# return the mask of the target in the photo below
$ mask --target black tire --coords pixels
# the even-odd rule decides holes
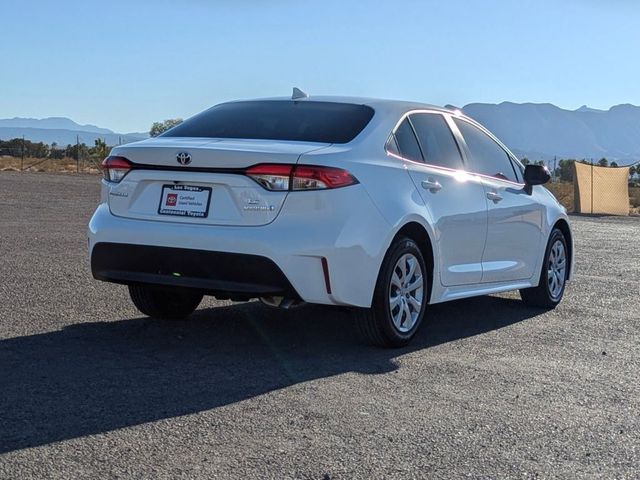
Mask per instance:
[[[165,319],[184,319],[194,312],[203,298],[203,294],[197,290],[173,287],[152,286],[148,285],[135,284],[129,286],[129,293],[132,301],[140,312],[152,318]]]
[[[549,309],[553,309],[561,302],[566,286],[566,282],[570,268],[569,261],[569,252],[565,238],[561,230],[554,228],[550,236],[546,247],[544,259],[541,268],[538,286],[519,290],[522,300],[526,305],[539,308]],[[549,283],[548,271],[550,263],[551,250],[554,244],[559,241],[564,247],[566,267],[565,268],[564,279],[560,293],[555,295],[552,295]]]
[[[418,246],[412,239],[404,237],[397,240],[393,243],[386,254],[377,280],[372,307],[367,309],[363,308],[354,310],[359,332],[364,340],[371,345],[386,347],[402,347],[410,343],[423,321],[428,300],[428,274],[423,256]],[[411,254],[417,259],[422,275],[422,298],[420,310],[414,325],[407,331],[400,331],[393,322],[392,311],[389,302],[389,296],[391,292],[391,279],[397,263],[404,254]]]

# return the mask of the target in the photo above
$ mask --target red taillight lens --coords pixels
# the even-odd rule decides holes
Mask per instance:
[[[356,179],[347,171],[343,169],[331,167],[318,166],[300,165],[295,168],[293,176],[293,181],[292,190],[332,189],[352,185],[358,183]]]
[[[130,170],[132,165],[126,158],[115,156],[108,156],[102,163],[104,179],[110,182],[119,183]]]
[[[342,187],[359,183],[357,179],[344,169],[332,167],[304,165],[270,164],[260,164],[249,168],[245,171],[246,175],[252,178],[266,189],[274,191],[285,191],[290,190],[294,191],[307,190],[330,189]]]

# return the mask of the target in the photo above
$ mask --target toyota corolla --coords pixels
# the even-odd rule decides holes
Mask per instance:
[[[272,306],[287,307],[303,302],[350,307],[367,341],[382,346],[403,346],[411,340],[422,323],[429,304],[518,289],[525,304],[553,309],[561,300],[572,271],[573,241],[566,211],[543,185],[550,177],[544,166],[524,165],[490,132],[458,111],[413,102],[335,97],[309,97],[296,90],[293,97],[223,103],[200,113],[155,138],[116,147],[104,162],[101,201],[88,226],[91,267],[95,279],[127,285],[133,302],[145,316],[182,319],[192,313],[205,295],[234,300],[257,298]]]

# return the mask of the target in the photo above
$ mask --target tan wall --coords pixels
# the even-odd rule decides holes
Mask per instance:
[[[629,195],[628,186],[629,168],[625,167],[619,168],[613,168],[594,166],[575,162],[574,189],[574,208],[576,213],[585,213],[623,215],[629,215]]]

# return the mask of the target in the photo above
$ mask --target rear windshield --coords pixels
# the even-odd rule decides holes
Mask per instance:
[[[305,101],[257,101],[235,102],[217,105],[189,119],[164,133],[163,137],[201,137],[282,140],[331,143],[343,144],[353,140],[368,124],[374,113],[373,108],[363,105],[340,103]]]

